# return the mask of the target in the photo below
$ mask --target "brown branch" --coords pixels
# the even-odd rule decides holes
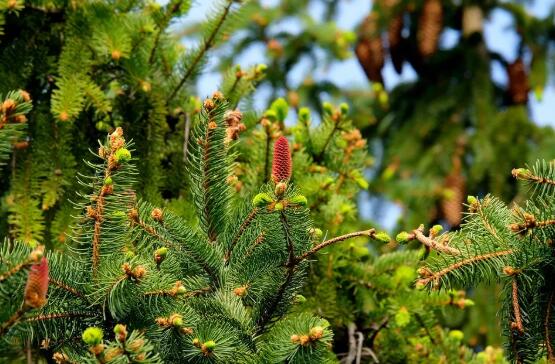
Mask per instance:
[[[525,221],[522,223],[514,223],[509,226],[512,231],[518,233],[524,233],[530,229],[539,228],[543,228],[548,226],[555,225],[555,219],[551,219],[542,221],[536,221],[534,217],[529,214],[525,214]]]
[[[141,228],[150,235],[154,237],[165,245],[177,250],[180,250],[180,247],[176,244],[161,235],[157,232],[155,228],[149,225],[142,220],[140,218],[138,214],[137,209],[133,209],[129,215],[132,222]]]
[[[179,296],[184,298],[195,297],[200,295],[211,291],[211,287],[206,287],[196,290],[185,292],[179,295],[178,288],[183,287],[180,282],[176,282],[176,285],[172,289],[166,290],[160,290],[145,292],[143,296],[159,296],[172,297]]]
[[[548,302],[547,307],[544,324],[545,338],[546,347],[547,351],[547,358],[549,363],[555,362],[555,355],[553,347],[551,341],[551,337],[550,332],[549,323],[551,319],[553,301],[555,294],[555,289],[551,291],[551,293]]]
[[[168,103],[176,96],[178,92],[183,86],[187,80],[193,73],[195,69],[202,59],[204,55],[207,51],[211,49],[214,43],[216,36],[220,30],[224,23],[229,13],[234,0],[228,0],[223,12],[214,28],[208,38],[204,41],[201,49],[195,57],[186,71],[184,75],[178,84],[168,97],[166,102]]]
[[[507,255],[513,253],[513,249],[508,249],[510,250],[499,251],[476,256],[462,260],[451,265],[435,273],[426,270],[426,277],[418,280],[418,284],[427,285],[431,281],[436,281],[443,276],[455,270],[467,265],[486,260],[501,256]]]
[[[416,239],[424,245],[434,250],[444,253],[452,255],[458,255],[461,253],[458,249],[439,243],[430,237],[425,236],[423,233],[424,228],[422,224],[418,229],[412,231]]]
[[[89,317],[95,316],[95,313],[85,312],[64,312],[62,313],[57,313],[45,314],[34,316],[24,318],[21,322],[28,322],[43,321],[64,318]]]
[[[540,184],[547,184],[555,186],[555,180],[554,180],[547,178],[538,176],[533,174],[530,170],[521,168],[516,168],[512,170],[512,174],[514,178],[531,181]]]
[[[375,229],[371,229],[347,234],[327,240],[317,245],[310,250],[306,252],[300,256],[294,259],[294,264],[297,264],[311,256],[320,250],[328,246],[348,239],[357,237],[361,236],[365,236],[372,237],[375,233]]]
[[[245,256],[250,256],[253,252],[255,248],[263,242],[264,242],[265,238],[265,233],[263,230],[257,237],[254,242],[250,248],[245,254]]]
[[[517,279],[515,275],[512,280],[512,301],[514,314],[515,322],[511,324],[511,328],[517,330],[521,333],[525,332],[524,331],[522,320],[518,298],[518,290]]]
[[[234,238],[230,244],[229,248],[225,254],[224,259],[225,264],[227,265],[230,259],[232,252],[234,248],[245,231],[250,225],[254,220],[258,212],[258,208],[253,208],[252,210],[247,216],[241,225]]]
[[[22,307],[15,312],[9,319],[0,326],[0,337],[4,335],[10,328],[18,322],[19,322],[21,318],[25,313],[31,309],[31,307],[26,305],[22,305]]]
[[[76,289],[68,285],[63,282],[50,278],[49,277],[49,282],[53,285],[57,287],[67,291],[78,297],[82,298],[86,297],[80,292]]]

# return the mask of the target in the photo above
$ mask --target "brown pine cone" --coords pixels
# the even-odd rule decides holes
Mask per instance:
[[[383,83],[381,72],[384,65],[384,50],[380,32],[378,26],[378,13],[372,12],[362,23],[357,44],[356,45],[355,51],[357,58],[369,80],[373,82]]]
[[[417,35],[419,51],[423,58],[426,58],[432,55],[437,51],[439,38],[443,27],[443,8],[440,0],[425,0],[420,17],[418,27]]]
[[[528,100],[528,93],[530,89],[528,77],[523,59],[519,57],[515,62],[507,66],[508,80],[508,92],[511,102],[516,105],[521,104],[526,104]]]
[[[403,39],[402,36],[402,32],[404,24],[403,19],[403,14],[400,14],[391,19],[388,30],[388,39],[390,56],[395,70],[398,74],[402,74],[402,69],[405,56],[402,44]]]
[[[460,225],[462,218],[464,198],[465,198],[465,179],[458,171],[454,171],[445,178],[444,187],[448,192],[441,201],[441,210],[443,216],[450,226],[455,227]]]

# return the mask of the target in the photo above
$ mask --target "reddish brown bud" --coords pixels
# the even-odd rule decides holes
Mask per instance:
[[[291,176],[292,170],[292,162],[290,150],[288,141],[285,137],[281,136],[276,141],[274,145],[273,163],[272,172],[272,177],[275,182],[287,181]]]
[[[25,305],[32,308],[40,308],[46,304],[49,279],[48,274],[48,264],[46,257],[42,257],[40,263],[32,266],[28,274],[27,283],[25,289]]]

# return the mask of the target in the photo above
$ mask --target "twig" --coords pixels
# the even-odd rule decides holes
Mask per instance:
[[[439,243],[430,237],[425,236],[423,233],[424,226],[420,225],[418,229],[413,230],[413,233],[416,239],[424,245],[434,250],[445,253],[453,255],[459,255],[460,251],[457,249],[444,244]]]
[[[74,288],[68,285],[63,282],[50,278],[49,277],[49,282],[55,286],[59,288],[63,289],[71,293],[76,296],[81,298],[85,298],[85,297],[82,293],[78,291]]]
[[[258,208],[253,208],[252,210],[245,219],[241,225],[239,229],[235,235],[234,238],[230,244],[229,248],[225,254],[224,259],[225,264],[228,264],[231,257],[232,252],[237,243],[245,231],[250,225],[254,220],[258,212]]]
[[[0,326],[0,337],[4,335],[10,328],[18,322],[19,322],[21,318],[25,313],[31,309],[31,307],[23,304],[9,319]]]
[[[191,64],[188,68],[184,75],[176,87],[167,98],[167,104],[176,96],[178,92],[192,74],[199,63],[202,59],[205,53],[212,47],[216,37],[230,11],[230,9],[234,1],[232,0],[228,0],[228,1],[216,25],[207,39],[204,41],[201,49],[193,60]]]
[[[356,357],[356,341],[355,334],[356,326],[352,321],[348,326],[349,348],[348,355],[341,361],[347,364],[352,364]]]
[[[43,321],[57,319],[66,318],[87,317],[91,317],[95,316],[95,314],[88,312],[89,313],[81,312],[63,312],[61,313],[56,313],[46,314],[29,317],[23,319],[22,322],[28,322]]]
[[[436,281],[443,276],[449,273],[466,265],[486,260],[505,255],[512,254],[514,250],[510,249],[509,250],[499,251],[476,256],[462,260],[451,265],[435,273],[431,273],[424,278],[418,280],[418,283],[426,285],[431,281]]]
[[[376,231],[372,227],[372,229],[356,232],[351,233],[347,234],[327,240],[317,245],[310,250],[298,257],[293,260],[293,264],[297,264],[311,256],[320,250],[330,245],[352,238],[362,236],[366,236],[370,237],[374,236]]]
[[[385,317],[382,321],[374,330],[372,334],[369,338],[368,340],[370,349],[371,348],[373,348],[375,340],[380,331],[386,327],[389,322],[389,317]]]
[[[183,153],[183,162],[186,163],[187,161],[188,151],[189,139],[191,123],[191,118],[188,113],[185,113],[185,121],[184,132]]]

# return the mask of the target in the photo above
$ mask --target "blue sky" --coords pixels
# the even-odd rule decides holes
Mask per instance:
[[[316,79],[328,79],[340,86],[351,88],[355,87],[360,88],[370,87],[355,57],[344,61],[335,63],[328,68],[320,68],[316,70],[312,70],[307,62],[302,62],[290,72],[290,80],[293,85],[302,81],[309,72],[313,72]],[[512,19],[507,13],[501,10],[497,10],[491,13],[485,25],[485,37],[488,48],[498,52],[511,62],[516,57],[515,48],[518,37],[511,27]],[[342,0],[336,18],[339,28],[353,30],[369,12],[371,5],[368,0]],[[555,89],[552,79],[545,91],[541,103],[531,94],[530,101],[530,111],[534,121],[542,125],[555,125]],[[384,70],[384,76],[386,87],[391,88],[400,82],[414,79],[416,75],[410,66],[406,65],[401,76],[395,73],[391,64],[387,63]],[[200,95],[208,95],[217,88],[220,81],[220,75],[209,71],[214,64],[209,64],[205,73],[200,79],[198,85],[198,91]],[[205,18],[214,1],[196,1],[191,11],[186,17],[182,24],[198,21]],[[246,66],[264,61],[265,47],[250,48],[238,61],[241,65]],[[528,9],[533,15],[546,16],[551,8],[555,5],[555,0],[537,0],[528,5]],[[500,84],[506,83],[506,75],[505,70],[495,63],[492,69],[493,79]],[[457,31],[448,31],[443,34],[441,42],[443,46],[448,47],[457,41]],[[314,2],[311,10],[316,19],[322,14],[323,8],[322,2]],[[284,25],[289,29],[299,29],[298,23],[290,22]],[[278,0],[266,0],[262,2],[270,6]],[[268,94],[262,90],[261,98]]]

